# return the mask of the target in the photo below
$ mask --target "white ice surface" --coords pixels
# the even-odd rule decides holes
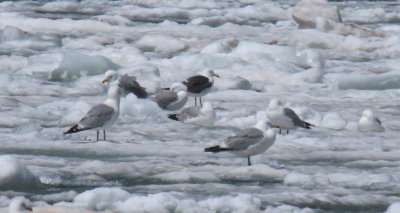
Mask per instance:
[[[0,32],[4,40],[0,44],[0,154],[19,161],[1,159],[4,174],[12,174],[13,180],[1,179],[10,187],[0,192],[0,208],[7,209],[12,197],[25,196],[37,207],[52,205],[92,210],[109,208],[115,211],[128,212],[135,207],[138,211],[225,212],[369,212],[383,212],[392,204],[400,201],[398,194],[400,177],[398,136],[400,111],[398,105],[400,101],[398,80],[400,41],[398,24],[400,3],[396,2],[376,1],[342,1],[329,3],[339,8],[344,23],[333,22],[319,17],[315,29],[299,29],[291,17],[296,1],[213,1],[158,1],[94,1],[17,1],[0,3]],[[130,95],[122,99],[120,119],[107,134],[108,141],[95,142],[96,132],[88,130],[67,137],[62,134],[71,124],[76,122],[94,105],[104,100],[106,90],[100,82],[106,69],[116,69],[121,74],[134,75],[150,94],[185,79],[206,68],[212,69],[222,77],[215,81],[215,89],[201,100],[213,103],[216,114],[215,126],[201,127],[179,123],[166,118],[168,113],[158,108],[153,102]],[[287,134],[278,135],[274,146],[264,153],[252,158],[253,166],[246,166],[246,160],[229,153],[212,154],[203,152],[204,148],[218,144],[241,129],[253,126],[257,120],[266,118],[265,110],[271,98],[280,98],[302,118],[317,126],[309,130],[298,129]],[[372,108],[384,123],[386,129],[384,133],[361,133],[356,130],[361,110]],[[67,75],[60,81],[49,81],[52,72],[60,66]],[[24,185],[34,178],[39,183]],[[63,61],[65,52],[73,55]],[[191,98],[185,107],[195,105]]]

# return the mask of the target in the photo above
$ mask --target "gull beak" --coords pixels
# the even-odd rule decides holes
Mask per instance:
[[[109,80],[105,79],[100,82],[103,84],[106,82],[109,82],[107,81]]]
[[[33,211],[32,207],[28,206],[30,207],[26,207],[26,210],[31,211]]]
[[[221,76],[219,75],[214,73],[211,75],[219,78]]]

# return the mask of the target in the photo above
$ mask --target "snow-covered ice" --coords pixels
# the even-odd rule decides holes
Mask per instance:
[[[90,212],[98,211],[135,212],[269,212],[277,213],[346,212],[399,212],[400,152],[398,137],[400,109],[399,77],[400,37],[400,3],[395,1],[341,1],[307,0],[269,1],[259,0],[149,1],[91,1],[41,1],[0,1],[0,153],[0,212],[7,212],[14,199],[28,199],[34,210],[48,208]],[[203,100],[212,103],[215,114],[214,125],[190,125],[168,119],[168,114],[180,113],[162,110],[151,100],[137,98],[133,93],[121,98],[119,119],[107,133],[107,141],[97,141],[93,131],[84,131],[69,138],[62,133],[77,122],[94,106],[106,98],[107,88],[100,83],[106,71],[113,70],[121,74],[134,75],[150,95],[206,69],[212,69],[220,76]],[[268,103],[275,98],[282,100],[304,120],[317,126],[309,130],[299,128],[286,135],[277,135],[274,145],[264,153],[252,157],[252,166],[247,166],[244,159],[228,153],[215,154],[203,152],[204,148],[222,143],[225,138],[254,125],[258,120],[265,119]],[[358,123],[363,109],[371,109],[383,123],[386,132],[358,132]],[[189,99],[184,108],[194,105],[194,99]]]

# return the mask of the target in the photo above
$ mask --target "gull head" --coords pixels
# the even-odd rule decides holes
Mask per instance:
[[[219,77],[217,78],[221,77],[217,74],[211,69],[207,69],[203,71],[203,74],[208,77]]]
[[[366,109],[362,112],[362,116],[368,118],[369,118],[373,117],[373,113],[370,109]]]
[[[278,108],[282,106],[282,102],[278,99],[275,98],[270,100],[268,108],[273,109],[274,109]]]
[[[264,137],[273,142],[276,138],[276,134],[274,130],[271,128],[273,127],[272,123],[266,120],[262,119],[263,120],[259,120],[255,126],[258,129],[264,132]]]
[[[256,124],[255,127],[256,128],[264,132],[266,132],[270,129],[272,128],[272,124],[268,121],[264,119],[259,120]]]
[[[32,212],[32,208],[30,204],[29,200],[20,197],[15,199],[10,203],[9,210],[9,212],[12,213],[19,213],[28,212]]]
[[[108,71],[104,73],[104,78],[101,82],[101,83],[112,82],[118,79],[119,75],[116,71],[112,70],[108,70]]]

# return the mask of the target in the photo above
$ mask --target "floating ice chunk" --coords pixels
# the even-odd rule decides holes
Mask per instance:
[[[157,104],[152,101],[146,100],[142,100],[138,99],[135,95],[131,94],[128,94],[123,100],[122,98],[120,109],[121,116],[145,117],[149,117],[158,116],[162,112],[160,108],[157,105]]]
[[[207,200],[201,201],[200,200],[199,205],[214,212],[229,212],[233,213],[248,212],[259,212],[260,210],[261,205],[261,201],[259,198],[246,194],[239,194],[238,196],[234,197],[230,196],[216,197],[208,198]]]
[[[286,43],[291,46],[294,46],[300,48],[315,48],[330,49],[334,49],[341,45],[344,39],[344,36],[338,34],[321,32],[322,31],[311,29],[305,29],[303,30],[298,30],[293,32],[290,36],[290,37],[285,39],[285,43]]]
[[[130,193],[126,191],[119,188],[110,188],[102,187],[91,190],[86,191],[77,195],[74,199],[74,205],[78,207],[93,210],[100,211],[110,209],[114,209],[116,208],[115,204],[119,201],[125,201],[130,197]]]
[[[329,179],[328,184],[331,185],[338,185],[346,187],[350,187],[365,188],[372,187],[381,184],[389,183],[390,181],[394,181],[392,176],[393,175],[384,173],[382,174],[378,174],[362,172],[357,173],[353,174],[347,173],[341,173],[337,172],[339,173],[330,173],[325,176]]]
[[[46,103],[38,106],[36,110],[40,116],[44,120],[54,120],[54,123],[51,122],[44,125],[48,126],[68,126],[74,124],[85,115],[86,112],[90,110],[90,105],[83,101],[77,101],[73,102],[69,101],[55,101],[53,102]]]
[[[152,176],[153,178],[157,178],[167,182],[176,183],[181,183],[188,182],[186,183],[197,182],[207,182],[214,181],[212,182],[220,181],[220,180],[217,176],[217,175],[211,172],[199,171],[174,171],[176,172],[172,172],[164,173]]]
[[[287,185],[298,185],[303,186],[315,184],[312,177],[308,175],[304,174],[296,173],[290,173],[286,175],[284,179],[284,184]]]
[[[6,26],[6,27],[3,31],[1,35],[0,41],[3,42],[17,40],[22,40],[28,38],[29,36],[27,32],[25,32],[18,28],[13,26]]]
[[[219,169],[219,171],[221,174],[221,179],[238,180],[246,180],[261,181],[259,180],[266,181],[282,181],[285,177],[287,175],[287,171],[279,169],[275,169],[269,166],[261,164],[256,164],[250,167],[246,166],[238,167],[227,167]]]
[[[255,4],[249,5],[243,7],[230,9],[225,16],[234,18],[238,21],[234,22],[239,24],[244,23],[248,24],[253,25],[255,20],[259,21],[260,23],[271,22],[275,22],[279,20],[285,20],[289,19],[290,15],[285,9],[281,8],[281,5],[274,2],[260,2]]]
[[[225,53],[229,52],[239,44],[239,40],[238,40],[234,38],[227,38],[229,39],[224,39],[212,42],[203,48],[200,53],[203,54],[221,53]]]
[[[198,72],[199,70],[203,70],[207,68],[211,69],[215,69],[224,68],[232,66],[232,64],[238,63],[240,62],[238,58],[234,57],[228,57],[227,55],[217,54],[196,54],[192,55],[182,55],[176,56],[171,59],[171,62],[180,70],[186,70],[194,72]],[[182,78],[184,77],[183,75]]]
[[[343,119],[339,113],[335,112],[328,112],[323,118],[320,126],[327,128],[338,130],[344,129],[346,126],[347,125],[347,121]]]
[[[13,128],[23,124],[29,122],[29,119],[22,118],[10,115],[8,115],[2,114],[0,117],[0,127],[5,128]]]
[[[400,72],[396,71],[392,71],[394,72],[390,72],[382,74],[367,74],[363,75],[359,74],[347,74],[337,79],[335,85],[337,89],[342,90],[354,89],[363,90],[383,90],[400,88]]]
[[[289,46],[271,45],[264,44],[253,42],[244,41],[239,43],[239,44],[232,52],[232,56],[238,56],[245,59],[249,61],[254,61],[250,57],[254,56],[255,53],[261,53],[267,55],[264,57],[269,57],[279,62],[283,61],[284,62],[288,62],[303,68],[319,67],[323,67],[324,60],[318,53],[310,49],[298,51],[293,47]]]
[[[287,20],[289,17],[288,11],[280,7],[280,5],[273,3],[261,2],[263,3],[258,3],[241,7],[233,7],[223,11],[223,13],[216,13],[212,10],[207,12],[206,14],[197,13],[194,19],[189,23],[195,25],[207,25],[212,27],[216,27],[230,23],[241,25],[250,25],[254,26],[261,25],[267,22],[275,22],[281,20]]]
[[[384,11],[386,10],[380,7],[374,8],[376,7],[372,7],[370,8],[365,9],[359,8],[346,8],[342,11],[344,15],[345,19],[345,21],[360,24],[367,24],[376,23],[389,22],[390,17],[391,15],[390,11]]]
[[[146,52],[154,52],[167,56],[172,56],[172,55],[182,51],[186,50],[188,46],[187,47],[186,43],[179,39],[166,35],[147,35],[139,39],[136,43],[136,47]]]
[[[39,9],[40,11],[53,12],[67,12],[72,13],[70,12],[75,12],[79,9],[80,5],[81,4],[71,1],[57,1],[55,2],[50,2],[45,4],[40,8]]]
[[[168,193],[159,193],[157,194],[152,194],[145,196],[140,196],[134,195],[129,199],[123,202],[118,203],[117,208],[118,212],[122,212],[127,213],[132,212],[133,208],[137,212],[157,212],[161,213],[174,212],[208,212],[207,209],[201,209],[195,201],[191,199],[179,198],[172,195]]]
[[[126,73],[126,74],[130,74],[139,77],[137,76],[150,77],[148,78],[153,77],[155,76],[160,77],[160,73],[159,68],[155,65],[148,63],[144,63],[142,64],[137,64],[128,68],[120,69],[119,71],[122,75]]]
[[[215,84],[214,84],[218,91],[219,90],[236,90],[234,89],[243,90],[250,90],[252,87],[251,83],[246,79],[242,77],[238,76],[234,77],[228,78],[219,78],[215,80]]]
[[[52,71],[50,80],[56,81],[67,80],[73,80],[85,75],[97,75],[105,73],[108,70],[115,70],[119,69],[119,65],[115,64],[110,60],[105,57],[101,56],[88,56],[80,53],[74,52],[66,52],[58,68]]]
[[[26,57],[16,56],[0,56],[0,64],[2,64],[2,66],[0,68],[0,72],[4,74],[6,73],[3,71],[8,71],[15,72],[22,69],[23,68],[28,66],[28,60]],[[4,87],[7,84],[3,84]],[[2,75],[0,78],[3,78]],[[0,81],[2,81],[1,79]]]
[[[42,129],[42,128],[38,122],[34,121],[31,121],[27,122],[20,124],[15,128],[14,129],[14,133],[21,135],[24,134],[28,134],[32,133],[35,134],[41,131]]]
[[[337,7],[331,4],[326,0],[303,0],[295,5],[292,13],[292,17],[297,24],[298,24],[300,29],[307,28],[316,28],[316,21],[317,17],[323,17],[327,19],[331,20],[335,22],[342,22],[341,16],[339,11]]]
[[[343,35],[355,35],[361,37],[380,36],[384,36],[387,34],[383,31],[375,30],[362,27],[356,25],[350,24],[339,23],[323,17],[317,17],[316,20],[316,29],[317,29],[323,32],[331,32]]]
[[[364,110],[360,119],[358,122],[358,131],[363,132],[369,132],[367,131],[376,132],[384,132],[385,130],[386,129],[382,126],[382,122],[376,117],[374,115],[372,111],[368,109]]]
[[[4,190],[4,189],[8,189],[17,190],[35,188],[39,183],[38,179],[21,163],[14,158],[10,156],[0,156],[0,188]]]
[[[44,195],[36,195],[35,198],[37,199],[44,200],[44,201],[53,203],[57,202],[68,201],[72,201],[77,195],[78,194],[74,191],[70,190],[71,191],[65,191],[57,193],[48,194]]]
[[[386,213],[396,213],[400,212],[400,202],[394,202],[396,203],[392,203],[385,212]]]
[[[160,6],[160,3],[156,3],[157,6],[153,5],[145,7],[142,6],[130,5],[127,4],[118,8],[116,12],[110,12],[113,14],[118,13],[116,14],[122,15],[128,18],[133,21],[152,22],[163,22],[164,20],[168,20],[181,23],[185,23],[190,20],[191,12],[195,12],[200,11],[192,8],[192,10],[188,10],[181,8],[177,8],[176,5],[171,6],[167,7]]]
[[[96,16],[95,18],[100,21],[111,24],[112,25],[129,26],[133,24],[130,20],[122,16],[118,15],[99,15],[101,16]]]
[[[286,205],[280,205],[276,207],[274,206],[268,206],[265,211],[265,212],[272,213],[288,213],[286,212],[295,213],[315,213],[315,211],[313,209],[306,207],[302,209],[294,206],[288,205],[284,204]]]
[[[304,82],[313,83],[320,83],[322,80],[323,74],[321,70],[317,68],[310,68],[312,69],[308,69],[301,72],[295,73],[287,77],[288,78],[283,78],[279,79],[279,82],[286,85],[300,85],[304,83]]]

